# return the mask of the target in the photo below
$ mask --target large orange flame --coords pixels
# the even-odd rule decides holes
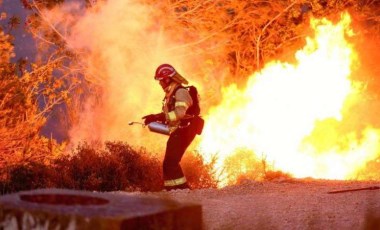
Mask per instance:
[[[213,154],[217,154],[216,170],[221,174],[228,158],[243,148],[255,157],[265,156],[266,161],[273,163],[274,169],[289,173],[296,177],[307,177],[337,179],[348,179],[361,167],[368,161],[374,159],[378,153],[379,131],[368,127],[361,131],[360,138],[351,133],[347,133],[340,137],[329,125],[332,122],[343,122],[345,108],[358,101],[360,91],[357,83],[350,79],[353,67],[357,60],[357,56],[353,47],[346,39],[354,34],[350,27],[351,19],[348,13],[344,13],[338,23],[334,24],[326,19],[311,19],[311,25],[315,32],[315,37],[307,37],[306,44],[303,49],[296,52],[296,64],[285,63],[277,61],[267,64],[261,71],[250,76],[245,89],[239,89],[235,84],[223,89],[223,98],[221,104],[211,110],[206,117],[206,124],[200,145],[200,150],[204,155],[206,159],[210,159]],[[320,148],[324,145],[323,141],[331,137],[340,142]],[[237,166],[241,163],[239,158],[235,158]],[[316,135],[314,130],[319,130],[320,135]],[[228,180],[221,183],[228,184]]]

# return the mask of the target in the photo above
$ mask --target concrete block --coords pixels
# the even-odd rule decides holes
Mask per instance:
[[[101,230],[106,229],[202,229],[202,210],[201,205],[188,203],[181,203],[168,199],[149,198],[142,195],[136,195],[125,193],[106,193],[83,191],[60,189],[43,189],[20,192],[2,196],[0,198],[0,229],[85,229],[92,230],[97,229]]]

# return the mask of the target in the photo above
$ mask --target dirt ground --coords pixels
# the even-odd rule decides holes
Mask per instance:
[[[335,181],[327,180],[289,180],[270,182],[263,182],[247,181],[242,185],[226,187],[221,189],[179,190],[168,192],[162,192],[143,194],[150,196],[172,199],[181,202],[197,203],[202,205],[204,229],[330,229],[380,229],[380,182]],[[328,193],[337,190],[356,189],[372,187],[372,190],[363,190],[338,193]]]

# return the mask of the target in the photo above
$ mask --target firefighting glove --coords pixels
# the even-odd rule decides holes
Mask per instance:
[[[147,125],[152,122],[160,121],[160,122],[164,123],[166,119],[164,113],[159,113],[157,114],[153,114],[147,115],[141,118],[144,119],[144,124]]]

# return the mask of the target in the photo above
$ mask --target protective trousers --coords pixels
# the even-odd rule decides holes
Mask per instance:
[[[164,159],[163,164],[164,188],[167,190],[188,188],[187,182],[181,167],[180,164],[181,159],[187,148],[191,143],[194,139],[196,134],[191,125],[184,128],[177,128],[170,136],[167,142],[166,150]]]

